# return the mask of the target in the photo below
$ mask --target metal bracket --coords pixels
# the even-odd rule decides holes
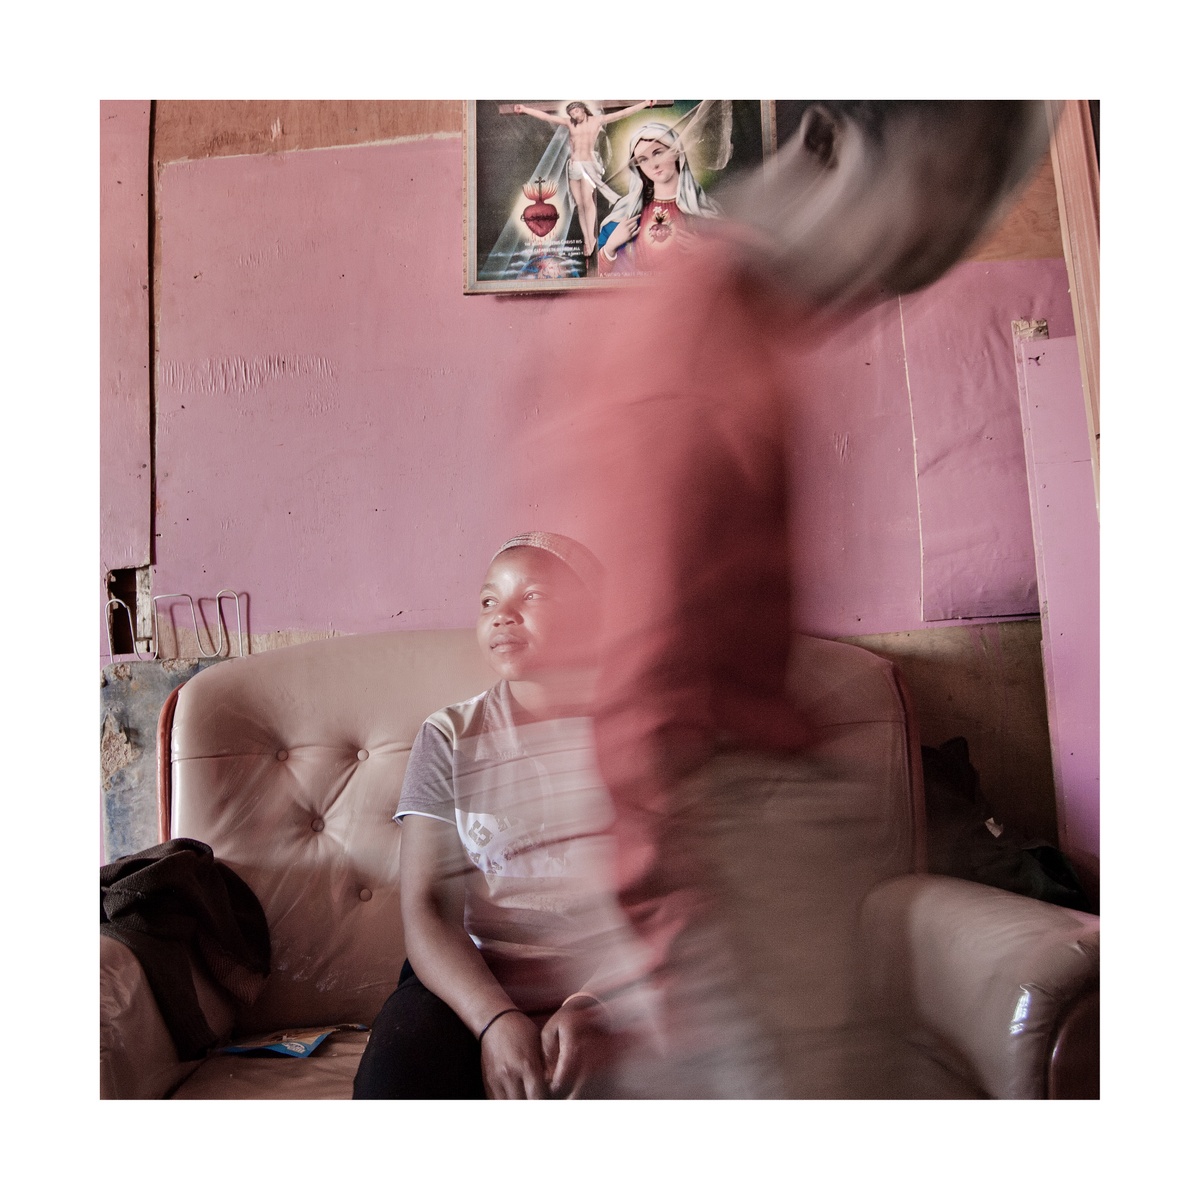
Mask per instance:
[[[159,600],[182,599],[187,601],[191,610],[198,657],[208,659],[228,656],[225,623],[220,602],[223,596],[234,598],[237,623],[237,657],[245,655],[242,624],[240,595],[232,589],[225,588],[216,593],[216,616],[219,638],[215,647],[211,652],[203,652],[198,615],[193,598],[188,593],[161,594],[150,597],[153,614],[153,636],[149,656],[145,658],[137,648],[137,642],[134,636],[134,619],[128,605],[118,597],[108,600],[105,609],[110,664],[114,657],[111,626],[107,619],[109,609],[114,605],[118,605],[126,611],[134,653],[139,661],[153,661],[158,659],[161,647],[158,604]]]

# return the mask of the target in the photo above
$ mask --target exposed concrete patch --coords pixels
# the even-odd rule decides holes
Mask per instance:
[[[129,660],[102,666],[100,700],[100,756],[105,856],[107,862],[158,843],[157,792],[157,724],[162,707],[173,689],[211,663],[191,659],[165,662]]]
[[[318,640],[327,640],[332,637],[345,636],[337,631],[329,630],[323,631],[286,630],[252,635],[250,639],[251,652],[258,653],[287,646],[302,644]]]
[[[101,772],[102,786],[106,791],[111,787],[114,775],[139,757],[139,751],[133,747],[124,730],[119,727],[111,712],[105,714],[101,735]]]

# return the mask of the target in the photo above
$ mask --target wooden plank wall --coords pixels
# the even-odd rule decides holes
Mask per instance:
[[[1086,406],[1097,507],[1099,502],[1100,376],[1099,308],[1100,302],[1099,159],[1088,101],[1064,102],[1051,149],[1065,253],[1075,318],[1081,374]]]
[[[416,137],[461,134],[463,126],[463,100],[159,100],[156,104],[154,143],[155,164],[236,154],[266,153],[354,145]],[[1048,154],[1023,194],[995,231],[984,239],[970,257],[977,261],[992,261],[1064,257],[1054,170]]]
[[[462,100],[212,100],[206,101],[160,100],[156,103],[155,156],[156,164],[229,155],[263,153],[355,145],[441,134],[460,134],[462,130]]]
[[[986,236],[969,257],[975,261],[992,261],[1064,257],[1055,177],[1051,159],[1048,153],[1017,203],[1010,209],[1001,223],[990,236]]]
[[[1055,840],[1054,802],[1039,649],[1040,626],[1036,621],[963,628],[929,629],[853,640],[900,663],[916,695],[924,740],[931,745],[957,734],[966,736],[998,819],[1011,821],[1032,836]],[[167,163],[232,155],[276,153],[462,134],[462,101],[390,100],[158,100],[155,106],[152,153],[156,174]],[[978,262],[1064,257],[1054,172],[1048,155],[1021,197],[994,232],[984,238],[970,257]],[[271,645],[307,640],[319,633],[267,634]],[[155,259],[161,254],[156,236]]]

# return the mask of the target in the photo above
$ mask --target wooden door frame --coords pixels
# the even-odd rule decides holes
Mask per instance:
[[[1097,505],[1099,501],[1100,391],[1099,360],[1099,164],[1089,100],[1047,101],[1047,111],[1052,130],[1051,155],[1078,346],[1088,422]]]

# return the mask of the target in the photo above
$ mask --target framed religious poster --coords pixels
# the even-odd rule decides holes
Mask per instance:
[[[572,100],[468,100],[465,115],[464,289],[468,293],[505,292],[550,292],[609,285],[661,269],[699,223],[721,214],[720,188],[740,171],[759,165],[774,150],[773,109],[770,101],[696,100]]]

